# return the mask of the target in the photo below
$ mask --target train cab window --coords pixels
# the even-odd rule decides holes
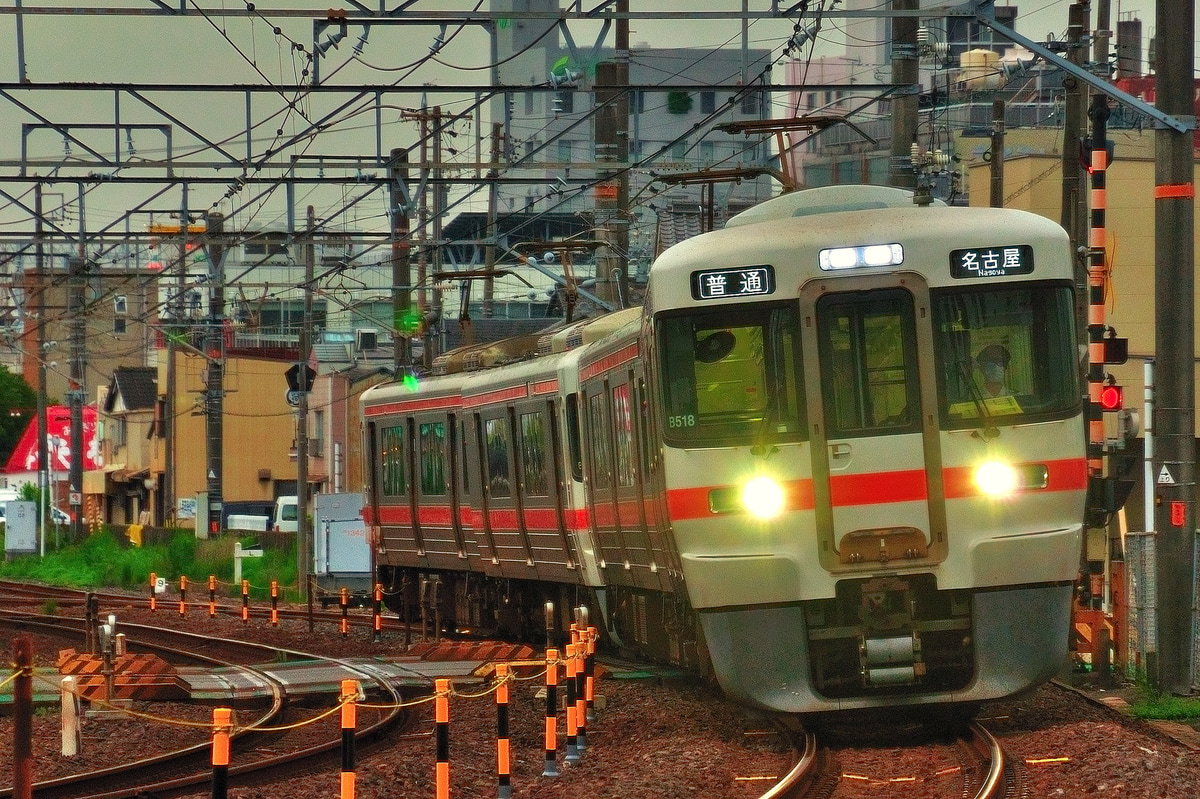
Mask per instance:
[[[612,388],[612,406],[615,437],[614,451],[616,472],[616,482],[619,487],[631,487],[635,485],[633,425],[633,415],[629,384],[622,384]]]
[[[753,439],[796,439],[804,434],[803,388],[801,378],[797,311],[793,305],[758,304],[751,306],[731,306],[660,317],[657,322],[665,407],[665,441],[679,445],[719,445]]]
[[[940,291],[933,296],[934,324],[942,417],[947,426],[978,424],[980,419],[1019,416],[1052,416],[1076,411],[1080,400],[1079,378],[1070,289],[1065,286],[1031,284],[1001,289]]]
[[[400,426],[382,428],[380,432],[380,461],[381,467],[380,483],[382,495],[392,497],[402,496],[406,494],[404,440],[404,428]]]
[[[442,421],[434,423],[420,423],[419,428],[419,436],[421,479],[421,493],[426,496],[442,495],[446,494],[445,469],[445,425]]]
[[[503,418],[485,420],[484,425],[487,456],[487,486],[491,497],[507,497],[512,496],[509,467],[509,436],[507,420]]]
[[[831,436],[912,430],[918,423],[918,393],[915,336],[911,296],[905,292],[888,290],[864,295],[832,294],[818,301],[817,307],[827,424]]]
[[[519,416],[521,443],[520,449],[522,470],[522,484],[527,495],[532,496],[548,496],[548,484],[546,464],[546,434],[543,414],[537,413],[526,413]]]

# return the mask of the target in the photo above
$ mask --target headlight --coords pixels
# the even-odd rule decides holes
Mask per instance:
[[[773,518],[781,512],[784,502],[784,494],[781,486],[773,480],[767,477],[758,477],[749,481],[744,487],[742,496],[743,504],[750,513],[760,518],[765,519]]]
[[[981,465],[975,472],[975,482],[984,493],[994,496],[1003,496],[1013,493],[1017,487],[1018,479],[1016,471],[1011,465],[995,461],[991,461]]]

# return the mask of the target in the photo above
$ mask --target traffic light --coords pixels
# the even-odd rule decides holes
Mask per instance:
[[[1099,397],[1099,402],[1101,410],[1105,412],[1114,412],[1122,410],[1123,406],[1123,387],[1112,382],[1109,382],[1102,386]]]
[[[1104,347],[1103,364],[1125,364],[1128,359],[1128,339],[1116,336],[1115,328],[1108,326],[1106,335],[1102,340]]]

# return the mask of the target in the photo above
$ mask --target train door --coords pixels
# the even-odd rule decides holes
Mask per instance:
[[[933,381],[934,369],[927,288],[912,276],[905,276],[902,286],[895,278],[828,281],[801,293],[806,323],[805,358],[811,377],[814,363],[820,378],[807,380],[814,464],[813,487],[822,565],[833,571],[857,570],[866,563],[879,565],[906,559],[924,559],[945,548],[945,516]]]

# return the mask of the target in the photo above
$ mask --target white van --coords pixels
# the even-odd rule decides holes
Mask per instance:
[[[297,532],[299,527],[298,520],[298,496],[281,496],[277,498],[274,513],[274,530],[282,532]]]

